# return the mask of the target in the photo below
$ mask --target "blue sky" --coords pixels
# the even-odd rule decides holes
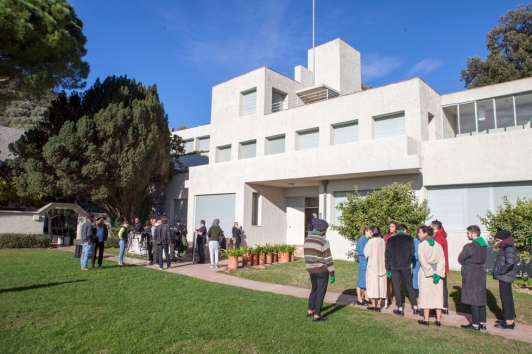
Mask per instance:
[[[88,38],[86,59],[92,68],[87,83],[91,86],[98,77],[102,79],[110,75],[126,75],[146,85],[156,84],[171,126],[176,128],[182,125],[190,127],[209,124],[212,86],[264,65],[293,78],[294,66],[307,65],[307,49],[312,46],[312,0],[193,0],[69,0],[84,25],[84,33]],[[364,85],[379,86],[417,76],[421,77],[440,94],[463,90],[464,85],[460,80],[460,72],[466,65],[467,58],[476,55],[486,58],[485,38],[488,31],[497,25],[499,17],[523,2],[510,0],[448,0],[444,1],[394,0],[367,1],[331,0],[316,0],[316,46],[340,37],[361,52],[362,64],[362,77]]]

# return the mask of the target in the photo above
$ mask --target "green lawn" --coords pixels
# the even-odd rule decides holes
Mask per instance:
[[[264,269],[251,268],[227,273],[232,275],[252,280],[305,288],[310,288],[310,280],[303,259],[295,262],[268,266]],[[356,295],[356,284],[358,276],[358,263],[351,261],[342,261],[338,260],[334,262],[336,279],[335,284],[329,286],[328,291]],[[452,271],[448,274],[449,308],[454,311],[469,313],[469,305],[464,305],[460,303],[462,280],[460,272]],[[519,292],[514,287],[514,301],[518,318],[515,320],[520,323],[532,325],[532,294]],[[497,317],[502,318],[502,311],[498,287],[498,281],[494,280],[492,276],[487,275],[487,290],[488,304],[487,311],[488,317]],[[407,295],[406,290],[403,294]],[[408,304],[408,297],[406,301]]]
[[[448,326],[424,328],[407,319],[342,306],[326,305],[323,314],[329,316],[329,322],[314,323],[306,317],[306,299],[255,291],[208,282],[142,267],[128,266],[118,267],[116,263],[104,260],[104,270],[97,269],[84,272],[79,270],[79,261],[69,252],[36,249],[14,250],[0,250],[0,324],[0,353],[266,353],[309,353],[390,352],[403,353],[422,352],[429,353],[499,352],[501,347],[507,352],[531,352],[532,345],[482,333],[472,333]]]

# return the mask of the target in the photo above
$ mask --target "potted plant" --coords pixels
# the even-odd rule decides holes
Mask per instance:
[[[273,246],[269,244],[266,244],[264,247],[265,254],[266,256],[265,263],[268,264],[272,264],[273,262]]]
[[[233,248],[229,248],[224,251],[225,254],[228,258],[228,269],[229,271],[238,270],[238,257],[242,255],[242,251],[239,249]]]
[[[290,261],[289,246],[290,245],[279,245],[279,262],[282,263],[286,263]]]
[[[258,265],[264,265],[265,263],[265,250],[264,246],[261,246],[259,245],[255,247],[255,251],[258,257]]]
[[[249,262],[250,262],[250,248],[245,246],[240,248],[240,249],[242,252],[242,267],[247,267]]]
[[[274,263],[278,263],[279,261],[279,251],[280,245],[278,244],[276,244],[272,246],[273,248],[272,257],[273,255],[273,261]]]
[[[256,256],[255,249],[256,248],[250,247],[248,249],[248,256],[249,266],[253,266],[257,264],[257,261],[255,257]]]
[[[294,254],[296,247],[293,245],[288,245],[287,250],[289,254],[289,262],[292,262],[294,259]]]

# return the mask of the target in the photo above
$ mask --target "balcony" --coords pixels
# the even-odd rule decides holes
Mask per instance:
[[[272,113],[290,109],[319,102],[337,97],[340,95],[337,91],[325,85],[320,85],[301,90],[296,92],[296,97],[287,98],[282,101],[272,103]]]

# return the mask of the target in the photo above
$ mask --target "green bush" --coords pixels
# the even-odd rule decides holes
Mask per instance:
[[[409,233],[412,237],[416,237],[415,231],[418,226],[423,225],[430,215],[430,210],[427,205],[427,199],[420,203],[415,193],[411,188],[412,182],[401,184],[396,182],[379,190],[373,190],[364,197],[359,194],[356,186],[353,194],[347,194],[347,201],[340,203],[337,208],[343,214],[339,217],[340,225],[333,225],[332,229],[337,231],[345,238],[352,241],[357,240],[360,236],[360,230],[362,226],[378,225],[384,235],[388,227],[389,223],[393,221],[404,224],[408,227]]]
[[[50,237],[45,234],[24,234],[8,233],[0,234],[0,248],[48,248],[50,241]]]
[[[531,250],[532,248],[532,199],[517,199],[515,206],[511,204],[505,195],[503,198],[503,205],[498,207],[495,213],[488,211],[485,217],[478,216],[483,225],[484,224],[491,235],[494,236],[500,230],[508,230],[514,238],[514,247],[520,252],[519,255],[520,260],[527,263],[532,260]],[[492,246],[497,249],[496,243],[491,242]]]

